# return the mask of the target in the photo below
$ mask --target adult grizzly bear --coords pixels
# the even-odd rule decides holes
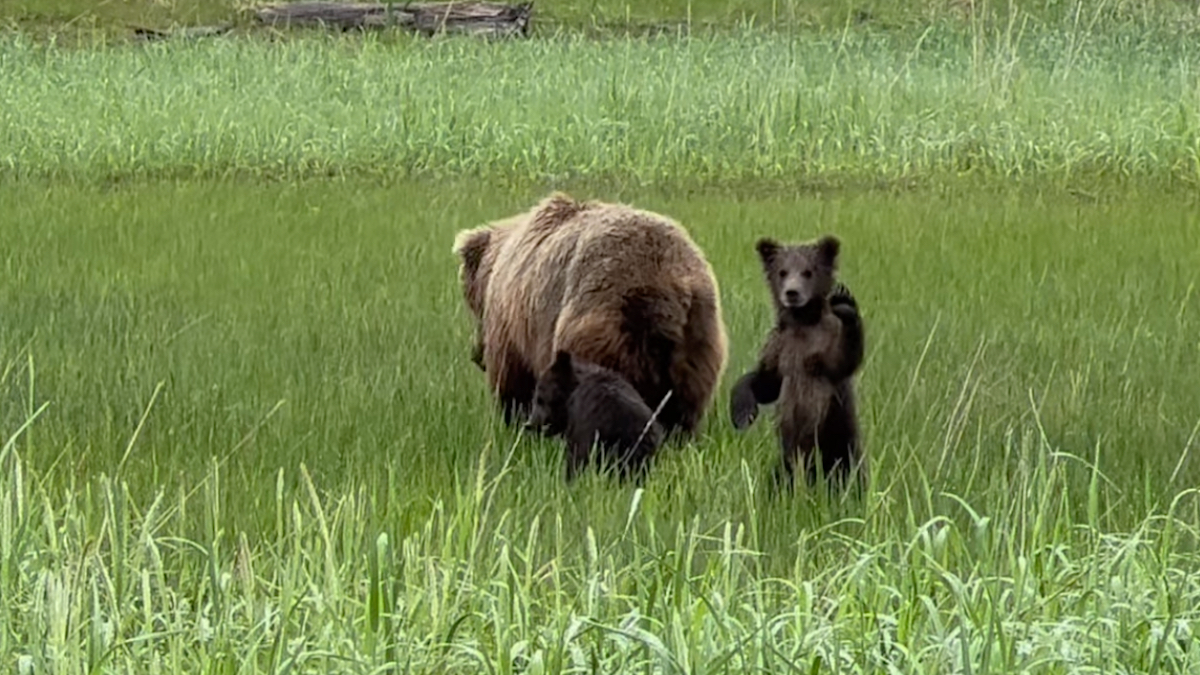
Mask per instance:
[[[754,369],[742,376],[731,390],[731,414],[734,427],[740,430],[749,426],[757,416],[758,406],[779,401],[778,431],[781,447],[782,475],[789,483],[799,463],[811,481],[817,472],[814,454],[819,454],[823,473],[841,484],[855,464],[859,465],[861,480],[865,475],[865,460],[861,451],[853,379],[864,357],[864,332],[856,301],[850,291],[835,279],[840,241],[834,236],[825,236],[813,242],[785,246],[764,237],[756,245],[776,313],[776,321]]]
[[[727,360],[727,341],[716,282],[706,258],[680,225],[664,216],[623,205],[594,201],[577,201],[564,193],[554,193],[525,213],[457,233],[453,251],[460,259],[460,275],[465,301],[476,321],[475,355],[510,424],[528,413],[538,375],[550,367],[559,350],[622,375],[653,409],[670,393],[658,419],[665,431],[693,435],[710,402]]]

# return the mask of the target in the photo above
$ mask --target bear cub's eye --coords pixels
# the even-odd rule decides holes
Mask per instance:
[[[805,270],[802,274],[803,277],[807,279],[812,277],[813,273],[809,270]]]
[[[779,277],[782,278],[786,278],[788,273],[787,274],[787,270],[780,270],[779,273]]]

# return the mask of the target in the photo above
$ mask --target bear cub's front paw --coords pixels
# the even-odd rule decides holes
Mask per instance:
[[[742,385],[734,388],[731,399],[731,418],[735,429],[742,430],[751,425],[755,420],[758,414],[758,403],[751,387]]]

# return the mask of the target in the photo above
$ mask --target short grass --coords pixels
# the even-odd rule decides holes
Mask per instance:
[[[578,196],[626,199],[681,219],[708,254],[720,281],[732,345],[729,375],[698,443],[667,449],[642,491],[589,478],[565,486],[557,444],[503,428],[469,355],[469,324],[459,298],[450,246],[455,231],[526,207],[541,195],[463,179],[435,184],[320,181],[280,184],[211,181],[100,187],[30,182],[0,186],[3,282],[0,293],[0,660],[17,672],[495,672],[1194,672],[1200,666],[1197,480],[1200,212],[1194,200],[1154,192],[1077,196],[1057,191],[792,194],[573,187]],[[827,230],[845,240],[844,278],[863,303],[870,343],[859,391],[874,483],[862,500],[773,495],[766,484],[774,454],[770,414],[743,436],[726,424],[729,377],[748,367],[771,319],[751,244],[761,233],[799,240]]]
[[[267,42],[249,39],[78,50],[49,49],[21,36],[0,41],[0,175],[92,181],[148,177],[254,176],[280,178],[362,174],[396,178],[469,176],[550,184],[583,179],[648,183],[914,181],[975,176],[1060,184],[1147,177],[1163,184],[1195,185],[1200,175],[1200,59],[1191,38],[1049,30],[1025,33],[1020,24],[965,32],[936,29],[894,36],[855,31],[831,35],[772,35],[756,32],[682,39],[593,41],[575,37],[495,44],[463,39],[387,41],[355,37]]]

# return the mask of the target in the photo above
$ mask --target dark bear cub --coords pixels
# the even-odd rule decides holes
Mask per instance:
[[[567,445],[566,476],[570,481],[586,466],[595,446],[598,458],[605,469],[616,468],[622,480],[631,476],[641,479],[650,460],[663,440],[664,430],[654,418],[654,413],[628,381],[615,371],[586,361],[573,359],[570,353],[559,350],[552,364],[537,381],[529,426],[552,436],[564,436]]]
[[[785,245],[764,237],[755,244],[772,294],[776,322],[761,352],[758,364],[735,383],[731,396],[731,418],[736,429],[745,429],[757,418],[758,406],[778,402],[778,431],[781,448],[783,477],[790,483],[799,461],[811,482],[816,475],[816,455],[820,456],[822,473],[842,484],[854,465],[859,465],[862,480],[866,467],[861,451],[852,378],[862,363],[864,351],[864,330],[855,299],[846,287],[835,280],[840,241],[834,236],[825,236],[813,242]]]

